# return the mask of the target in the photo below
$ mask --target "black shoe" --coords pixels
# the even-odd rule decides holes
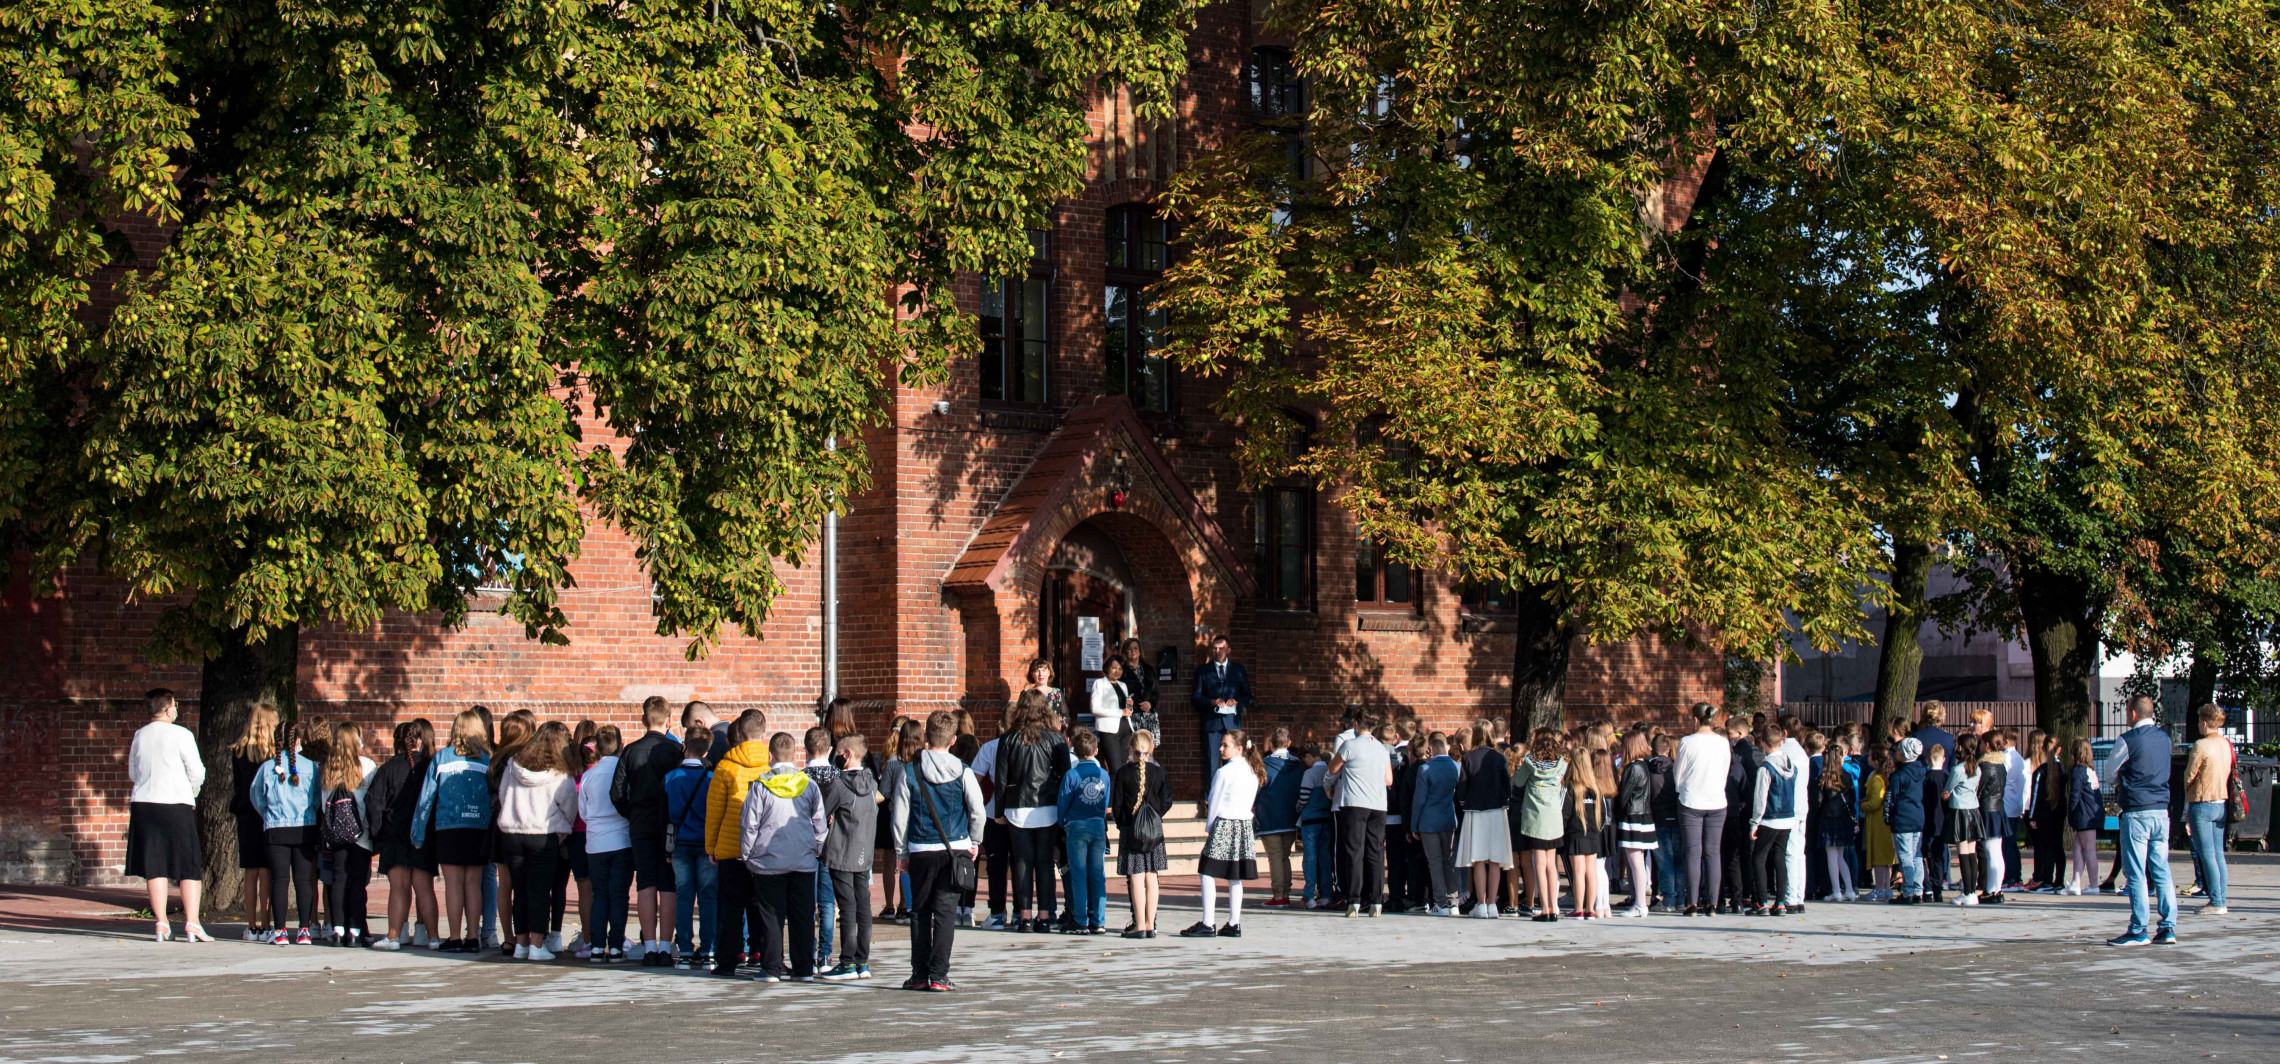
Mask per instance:
[[[2152,940],[2153,944],[2166,945],[2175,945],[2178,941],[2174,928],[2158,928]]]
[[[1200,921],[1179,933],[1181,937],[1197,938],[1208,937],[1216,937],[1218,933],[1211,925]]]
[[[1697,906],[1690,904],[1684,907],[1683,916],[1690,918],[1697,915]]]
[[[723,978],[739,978],[738,972],[734,966],[716,967],[710,969],[710,974],[716,977]]]
[[[1120,937],[1127,939],[1132,939],[1136,940],[1148,937],[1148,933],[1136,928],[1129,928],[1120,933]]]
[[[2001,892],[1989,894],[1983,894],[1980,900],[1982,904],[2000,904],[2004,903],[2005,899],[2004,895]]]
[[[1154,939],[1156,936],[1156,930],[1150,929],[1145,931],[1141,932],[1142,937],[1146,939]]]
[[[900,988],[907,991],[919,991],[924,990],[927,984],[925,980],[915,977],[906,980],[901,984]]]
[[[1242,938],[1242,930],[1239,924],[1231,923],[1218,929],[1217,936],[1223,938]]]

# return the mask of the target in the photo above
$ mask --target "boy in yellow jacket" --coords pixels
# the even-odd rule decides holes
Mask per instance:
[[[713,975],[734,978],[739,962],[748,954],[756,958],[761,951],[758,940],[759,920],[751,876],[742,859],[742,812],[750,784],[768,773],[771,763],[766,736],[767,717],[755,709],[740,717],[729,729],[730,748],[716,765],[707,794],[705,826],[706,851],[715,862],[718,879],[717,902],[721,930],[716,937]]]

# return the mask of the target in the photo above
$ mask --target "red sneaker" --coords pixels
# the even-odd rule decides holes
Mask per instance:
[[[1264,907],[1271,908],[1285,908],[1290,907],[1291,903],[1287,898],[1281,898],[1279,899],[1270,899],[1263,903]]]

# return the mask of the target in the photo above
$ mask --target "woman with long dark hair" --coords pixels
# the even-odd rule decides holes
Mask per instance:
[[[434,747],[434,725],[423,717],[399,724],[394,731],[394,756],[375,771],[366,795],[366,808],[378,855],[379,871],[389,882],[388,921],[383,938],[373,943],[375,949],[391,951],[420,943],[405,925],[415,916],[423,930],[437,927],[437,904],[433,887],[437,866],[432,838],[425,847],[411,844],[411,827],[416,806],[416,782],[422,778]]]

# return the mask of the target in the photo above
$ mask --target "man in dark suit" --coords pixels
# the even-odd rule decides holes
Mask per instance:
[[[1211,659],[1196,669],[1191,690],[1191,701],[1202,719],[1203,761],[1205,770],[1204,789],[1208,792],[1211,779],[1220,765],[1219,746],[1223,733],[1241,728],[1241,714],[1252,705],[1252,693],[1244,665],[1230,661],[1230,645],[1226,636],[1215,636],[1211,644]]]

